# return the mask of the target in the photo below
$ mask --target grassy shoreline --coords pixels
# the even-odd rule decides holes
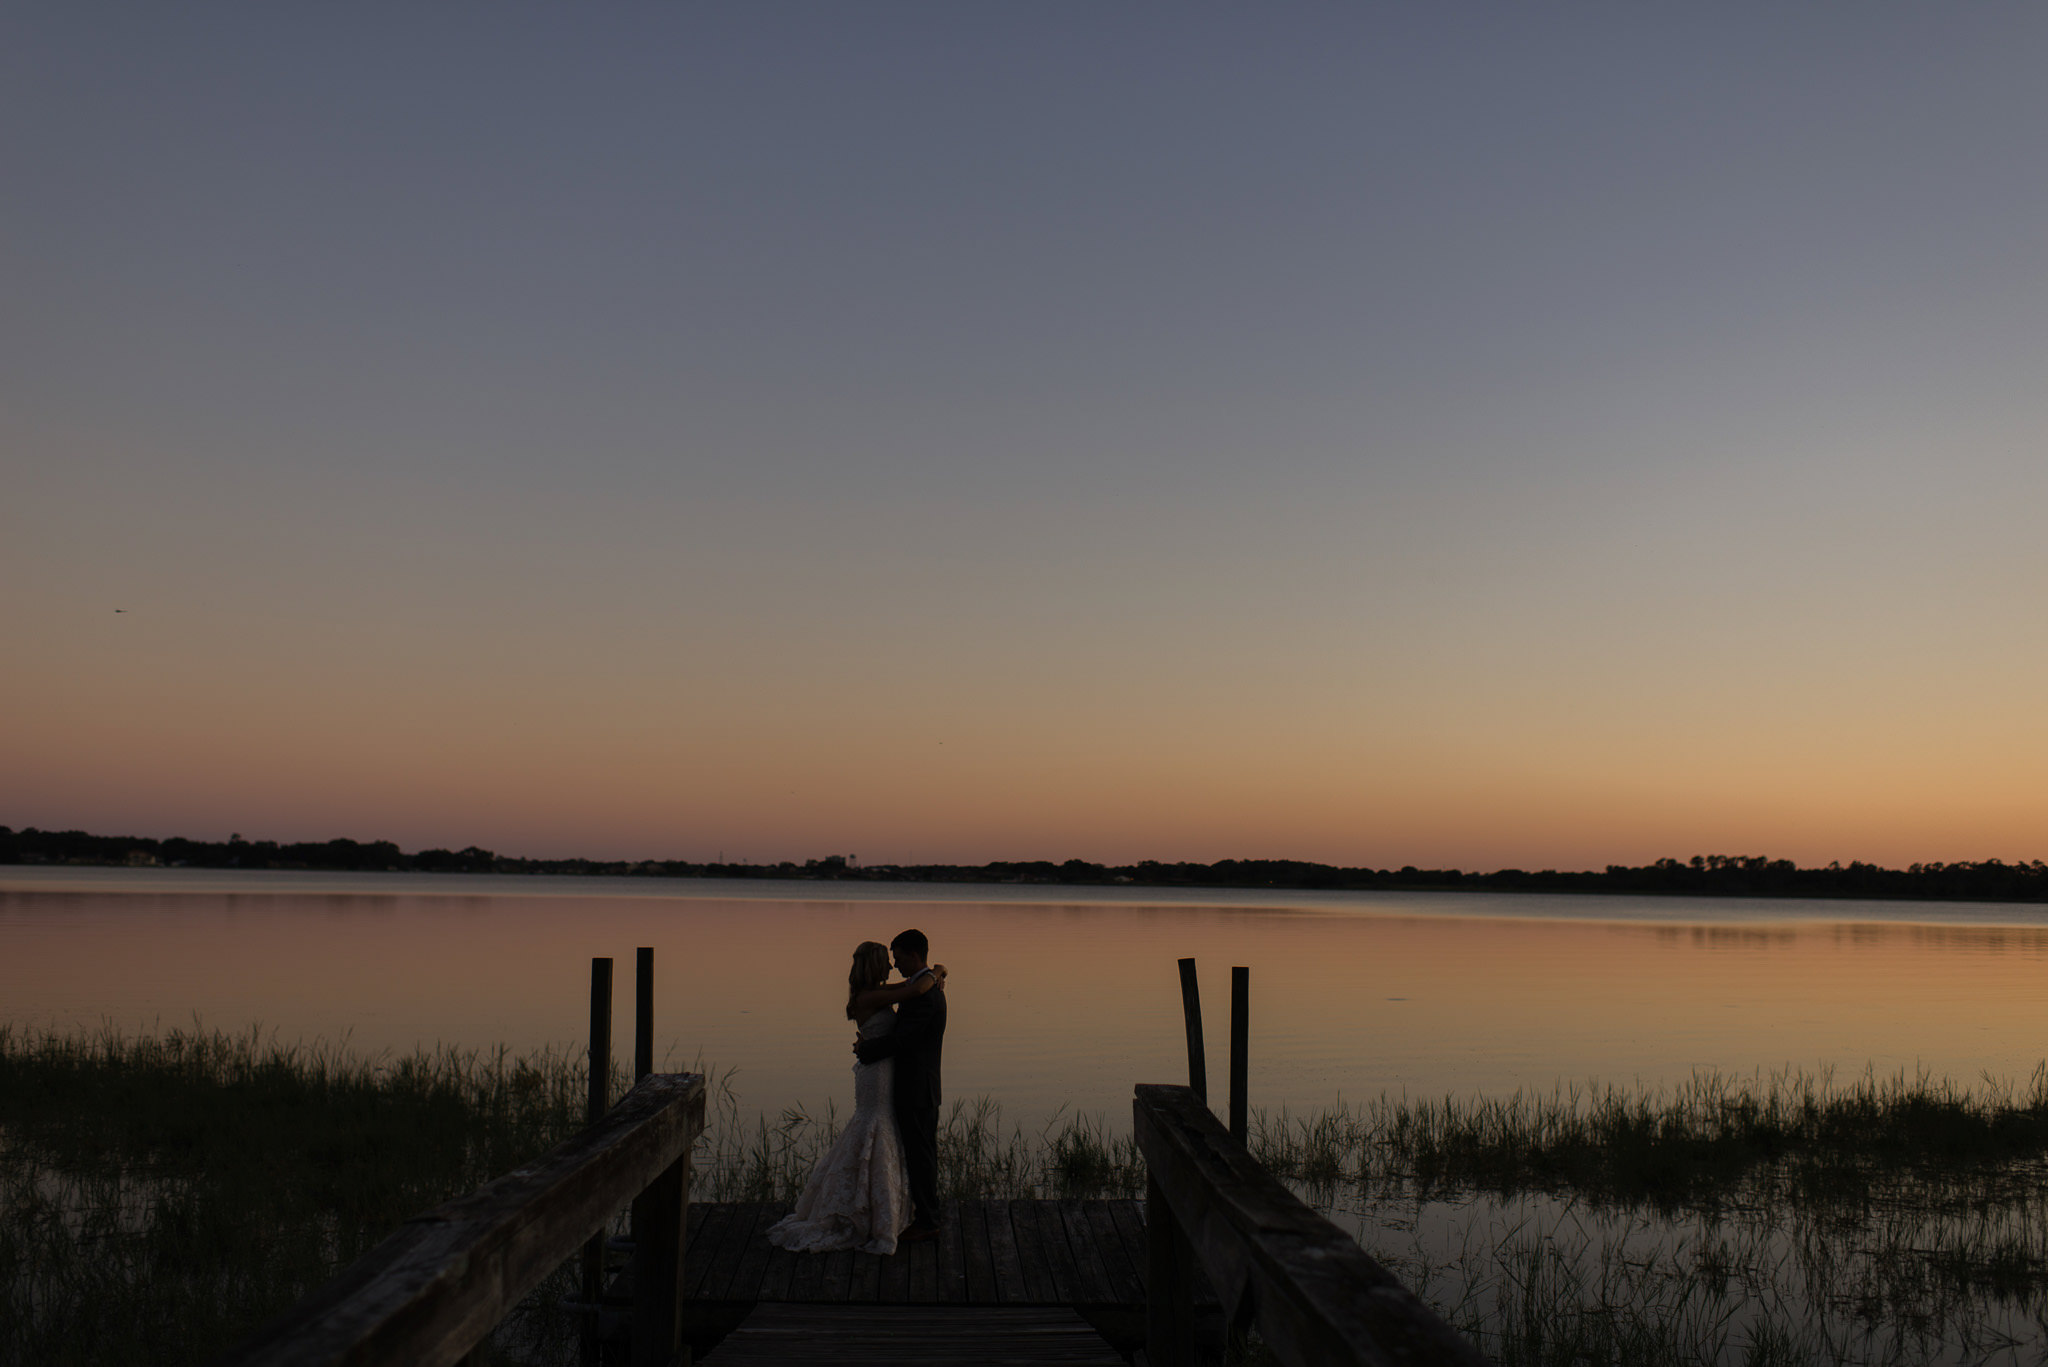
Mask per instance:
[[[1676,1089],[1569,1088],[1496,1099],[1379,1100],[1307,1113],[1254,1112],[1252,1152],[1507,1364],[2029,1362],[2048,1341],[2047,1068],[2024,1085],[1963,1088],[1933,1077],[1701,1076]],[[444,1049],[365,1059],[342,1047],[283,1043],[255,1031],[57,1034],[0,1026],[0,1323],[0,1363],[201,1362],[353,1260],[402,1220],[543,1152],[580,1128],[586,1079],[580,1055]],[[1061,1113],[1034,1135],[1005,1122],[986,1098],[954,1106],[941,1129],[942,1187],[949,1196],[1138,1196],[1145,1177],[1134,1143],[1103,1120]],[[715,1075],[695,1186],[699,1200],[790,1200],[839,1127],[835,1111],[748,1112],[726,1076]],[[497,1342],[505,1360],[554,1361],[573,1335],[553,1306],[570,1282],[560,1275],[526,1302]]]

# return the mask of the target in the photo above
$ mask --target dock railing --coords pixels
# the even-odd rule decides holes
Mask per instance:
[[[1485,1367],[1486,1359],[1334,1224],[1311,1210],[1248,1153],[1189,1086],[1139,1084],[1134,1101],[1135,1137],[1148,1166],[1146,1350],[1151,1367],[1189,1367],[1197,1360],[1193,1271],[1198,1264],[1217,1290],[1230,1329],[1240,1333],[1253,1326],[1282,1362],[1298,1367],[1392,1367],[1409,1364]]]
[[[221,1367],[396,1367],[401,1364],[441,1367],[462,1362],[525,1295],[631,1204],[633,1220],[632,1361],[636,1367],[664,1367],[685,1362],[680,1295],[689,1191],[689,1153],[704,1124],[705,1082],[701,1074],[648,1074],[592,1125],[549,1153],[467,1194],[416,1217],[312,1295],[260,1330],[219,1361]]]

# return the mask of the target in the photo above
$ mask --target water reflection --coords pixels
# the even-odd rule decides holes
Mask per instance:
[[[9,870],[0,873],[0,996],[8,1019],[37,1025],[264,1025],[288,1037],[344,1038],[369,1051],[442,1041],[524,1048],[575,1042],[585,1029],[588,958],[657,947],[657,1047],[675,1067],[702,1061],[734,1069],[744,1098],[767,1109],[845,1098],[850,1055],[840,999],[850,946],[919,925],[954,972],[946,1080],[952,1094],[990,1093],[1030,1125],[1062,1105],[1124,1117],[1132,1082],[1185,1076],[1174,959],[1193,954],[1202,964],[1213,1070],[1221,1089],[1229,965],[1253,968],[1253,1099],[1302,1107],[1379,1093],[1500,1092],[1589,1077],[1657,1083],[1705,1069],[1741,1072],[1791,1067],[2027,1076],[2048,1040],[2042,978],[2048,923],[2035,908],[1456,895],[1245,895],[1232,905],[1150,890],[907,888],[883,897],[875,885],[655,883],[649,881],[203,874]],[[614,1037],[627,1039],[630,1002],[621,998]]]

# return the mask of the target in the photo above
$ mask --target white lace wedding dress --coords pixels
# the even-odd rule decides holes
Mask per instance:
[[[769,1228],[768,1239],[778,1247],[803,1253],[854,1249],[883,1256],[895,1252],[898,1233],[911,1222],[913,1206],[904,1169],[902,1147],[892,1107],[893,1059],[854,1065],[855,1110],[842,1133],[811,1173],[792,1214]],[[896,1012],[884,1009],[859,1026],[861,1038],[874,1038],[895,1028]]]

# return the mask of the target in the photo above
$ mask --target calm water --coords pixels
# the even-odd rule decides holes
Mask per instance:
[[[657,949],[657,1047],[673,1064],[730,1067],[747,1106],[848,1104],[851,1027],[839,1017],[850,948],[915,924],[953,972],[945,1075],[951,1095],[989,1094],[1029,1125],[1063,1105],[1126,1117],[1131,1083],[1185,1078],[1175,958],[1199,958],[1216,1095],[1221,1100],[1231,964],[1252,968],[1254,1103],[1308,1107],[1379,1093],[1503,1092],[1579,1080],[1669,1082],[1701,1069],[1924,1070],[1957,1078],[2025,1078],[2048,1052],[2048,915],[2034,908],[1978,905],[1459,895],[1178,893],[1172,891],[0,868],[0,1020],[58,1026],[261,1025],[285,1038],[343,1038],[370,1052],[433,1043],[576,1046],[585,1032],[589,957],[618,959],[616,1035],[630,1049],[632,952],[641,944]]]

